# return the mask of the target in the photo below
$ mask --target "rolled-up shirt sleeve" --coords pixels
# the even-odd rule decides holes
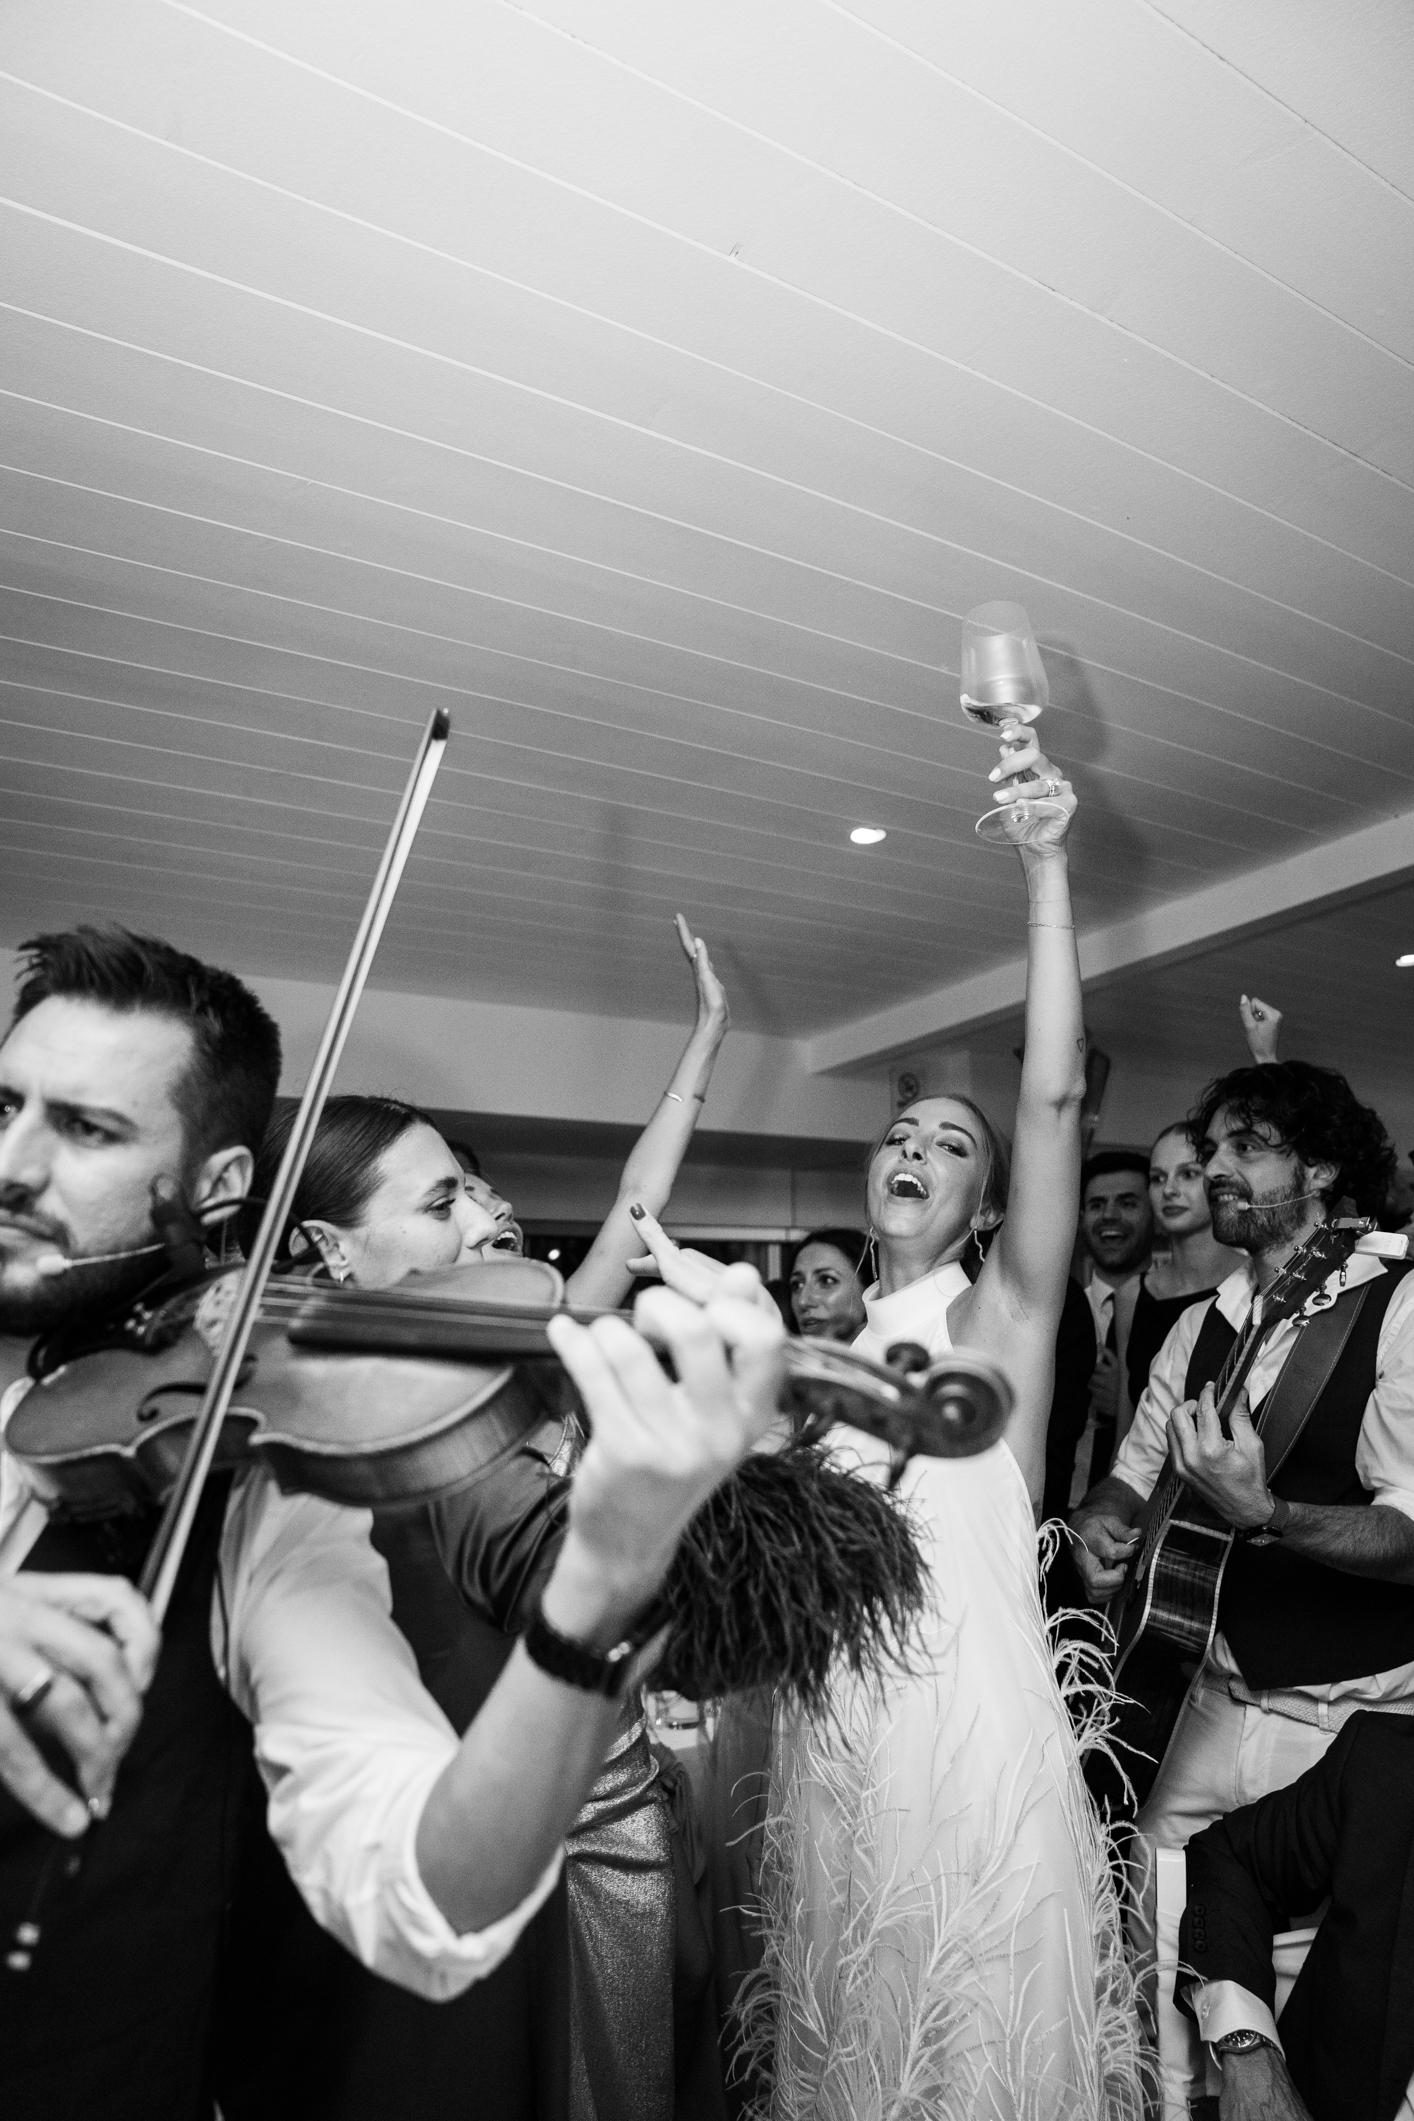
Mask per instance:
[[[1414,1518],[1414,1274],[1406,1275],[1390,1301],[1381,1329],[1377,1354],[1375,1388],[1366,1406],[1355,1456],[1356,1475],[1376,1502]]]
[[[556,1881],[558,1857],[523,1903],[485,1930],[458,1935],[432,1900],[419,1873],[414,1843],[424,1804],[458,1747],[457,1735],[421,1684],[414,1658],[393,1620],[386,1567],[369,1540],[369,1513],[338,1508],[311,1497],[283,1496],[263,1471],[248,1475],[232,1498],[226,1522],[218,1597],[213,1604],[213,1648],[232,1697],[254,1726],[257,1760],[269,1794],[268,1822],[295,1884],[318,1922],[378,1975],[431,2000],[453,1997],[503,1961]]]

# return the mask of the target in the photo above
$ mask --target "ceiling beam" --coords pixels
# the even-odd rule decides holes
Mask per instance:
[[[1140,969],[1152,970],[1261,931],[1308,917],[1316,911],[1390,887],[1414,873],[1414,812],[1408,812],[1182,897],[1165,901],[1131,918],[1086,931],[1078,938],[1081,974],[1088,991],[1107,986]],[[944,1041],[953,1042],[1017,1012],[1025,996],[1025,959],[1019,956],[987,970],[861,1018],[832,1027],[802,1042],[807,1070],[816,1074],[876,1065],[892,1057]]]

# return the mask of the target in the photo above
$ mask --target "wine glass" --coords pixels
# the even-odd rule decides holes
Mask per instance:
[[[970,721],[1002,733],[1004,758],[1017,747],[1021,727],[1036,720],[1049,701],[1048,681],[1029,617],[1021,604],[997,600],[976,607],[965,615],[961,656],[961,708]],[[976,835],[991,844],[1015,844],[1029,836],[1023,829],[1049,816],[1065,816],[1064,805],[1046,796],[1022,796],[1021,783],[1005,802],[982,816],[975,825]]]

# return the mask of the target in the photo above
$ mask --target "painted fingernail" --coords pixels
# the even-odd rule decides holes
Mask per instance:
[[[112,1807],[112,1793],[105,1794],[90,1796],[87,1801],[87,1809],[91,1818],[96,1821],[104,1820],[110,1815]]]
[[[632,1219],[636,1221],[641,1220],[644,1214],[644,1210],[640,1203],[635,1202],[630,1204],[628,1211]]]

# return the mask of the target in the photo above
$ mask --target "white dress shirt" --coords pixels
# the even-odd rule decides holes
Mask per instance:
[[[1364,1411],[1355,1457],[1355,1472],[1375,1502],[1414,1518],[1414,1276],[1406,1276],[1389,1303],[1378,1338],[1375,1385]],[[1168,1454],[1167,1422],[1172,1409],[1184,1401],[1186,1373],[1209,1302],[1203,1300],[1184,1311],[1156,1357],[1129,1431],[1110,1470],[1146,1500],[1164,1469]],[[1414,1699],[1414,1663],[1361,1678],[1289,1690],[1346,1710]],[[1258,1408],[1274,1384],[1299,1334],[1294,1320],[1278,1324],[1256,1359],[1248,1379],[1249,1404]],[[1222,1283],[1212,1302],[1235,1329],[1241,1331],[1252,1305],[1257,1282],[1249,1261]],[[1386,1271],[1380,1257],[1357,1249],[1344,1268],[1329,1277],[1324,1287],[1335,1295],[1343,1285],[1354,1287],[1380,1278]],[[1217,1633],[1207,1662],[1222,1683],[1242,1677],[1222,1632]]]
[[[261,1468],[236,1478],[225,1515],[210,1621],[213,1662],[232,1699],[254,1727],[256,1757],[269,1794],[268,1825],[298,1889],[318,1921],[375,1973],[431,2000],[455,1996],[504,1960],[556,1881],[558,1855],[524,1903],[483,1931],[457,1934],[425,1889],[414,1852],[417,1827],[430,1791],[459,1748],[456,1733],[421,1684],[413,1654],[392,1620],[388,1570],[370,1541],[370,1512],[337,1507],[310,1496],[285,1496]],[[47,1521],[17,1461],[0,1449],[0,1580],[17,1572]],[[22,1378],[0,1398],[0,1428],[6,1423],[30,1382]]]

